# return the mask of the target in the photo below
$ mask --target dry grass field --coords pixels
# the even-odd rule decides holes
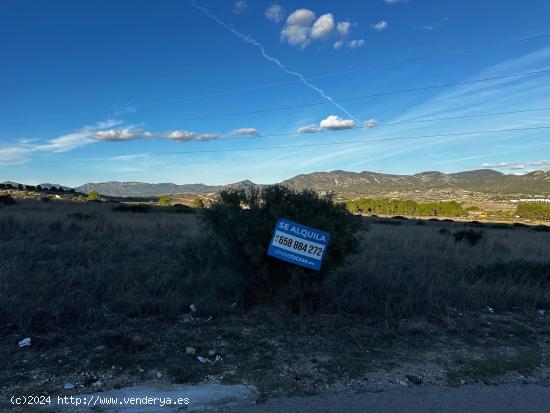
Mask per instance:
[[[358,251],[320,280],[314,280],[320,303],[314,312],[297,312],[277,302],[255,307],[241,301],[235,270],[213,250],[208,226],[201,218],[203,210],[168,207],[135,208],[106,203],[44,202],[28,200],[0,207],[0,364],[0,388],[45,390],[58,394],[64,381],[79,382],[83,387],[106,388],[146,380],[244,382],[256,383],[267,394],[314,391],[327,386],[340,386],[346,380],[382,377],[380,371],[414,372],[433,382],[459,382],[503,375],[510,370],[545,377],[550,327],[543,312],[550,307],[550,233],[544,227],[377,218],[360,218],[363,222]],[[197,363],[195,355],[221,354],[225,362],[211,367]],[[17,341],[26,336],[34,338],[31,348],[17,349]],[[189,304],[197,304],[198,311],[190,315]],[[194,356],[186,353],[187,345],[197,350]],[[238,274],[242,281],[255,274]]]
[[[122,207],[111,204],[26,201],[0,209],[0,314],[5,325],[22,333],[77,323],[102,322],[106,315],[126,317],[145,316],[176,317],[192,302],[212,311],[220,304],[232,304],[240,295],[220,286],[226,277],[231,283],[233,269],[219,259],[208,239],[208,227],[200,220],[201,210],[166,207]],[[449,308],[476,310],[489,306],[499,310],[508,310],[519,307],[531,310],[550,306],[550,233],[542,227],[370,218],[364,218],[367,230],[361,231],[359,251],[324,279],[321,294],[324,308],[345,313],[364,314],[390,320],[402,317],[439,314]]]

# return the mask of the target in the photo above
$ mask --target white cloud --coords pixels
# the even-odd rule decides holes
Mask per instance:
[[[305,48],[315,41],[325,41],[330,38],[336,38],[332,48],[339,49],[345,45],[350,48],[356,48],[364,45],[364,40],[360,39],[350,41],[346,43],[344,38],[349,35],[351,29],[355,24],[348,21],[335,22],[333,13],[326,13],[317,18],[314,12],[308,9],[298,9],[289,15],[284,26],[281,31],[280,35],[281,41],[286,42],[290,45]]]
[[[514,162],[486,163],[484,163],[480,166],[483,168],[498,169],[503,169],[522,170],[531,167],[550,166],[550,161],[546,160],[539,160],[541,161],[527,162],[524,163]]]
[[[233,136],[243,136],[256,137],[260,136],[256,128],[240,128],[240,129],[236,129],[231,132],[232,137]]]
[[[348,119],[343,119],[335,115],[330,115],[325,119],[320,122],[320,128],[325,129],[334,130],[353,129],[356,125],[354,120]]]
[[[142,129],[120,128],[122,129],[112,129],[102,130],[95,133],[91,136],[93,139],[105,141],[124,141],[136,139],[142,137],[150,137],[153,135],[151,133]]]
[[[440,21],[428,24],[421,25],[421,27],[423,30],[430,31],[434,30],[439,29],[449,20],[448,17],[445,17],[440,20]]]
[[[105,160],[114,161],[129,161],[139,159],[148,158],[150,155],[147,153],[142,153],[140,154],[116,155],[111,157],[105,158],[98,158],[96,159],[102,160],[107,159]]]
[[[401,2],[403,3],[409,1],[407,0],[384,0],[386,3],[391,5],[396,4]]]
[[[365,122],[364,123],[364,128],[368,129],[371,128],[375,127],[378,123],[376,119],[370,119]]]
[[[30,151],[26,148],[22,147],[16,147],[12,147],[0,148],[0,165],[17,165],[25,163],[30,160],[28,155]]]
[[[117,141],[122,142],[142,138],[151,138],[155,137],[168,139],[178,142],[201,141],[201,142],[228,138],[232,136],[243,136],[256,137],[260,136],[256,128],[244,128],[233,130],[230,134],[202,133],[185,130],[174,130],[163,132],[152,132],[129,125],[120,127],[121,122],[116,120],[109,120],[90,126],[86,126],[74,132],[62,135],[41,143],[34,139],[24,139],[11,146],[0,147],[0,165],[16,165],[25,163],[31,160],[32,154],[43,152],[58,153],[72,150],[99,141]]]
[[[319,17],[312,27],[311,32],[311,37],[314,39],[324,39],[328,37],[333,31],[335,26],[334,21],[334,17],[330,12]]]
[[[388,25],[387,21],[380,21],[372,25],[373,29],[377,31],[381,31],[387,29]]]
[[[183,130],[174,130],[165,133],[164,136],[165,137],[172,140],[180,142],[190,141],[196,139],[199,134],[196,132],[189,131]]]
[[[315,18],[315,13],[308,9],[298,9],[288,16],[286,24],[288,25],[309,26]]]
[[[222,139],[228,137],[221,134],[213,133],[207,133],[205,134],[193,131],[183,130],[175,130],[171,131],[167,131],[160,135],[163,137],[177,142],[202,141],[200,142]],[[255,131],[255,129],[240,129],[240,131]]]
[[[319,127],[318,126],[314,124],[310,124],[310,125],[305,126],[298,129],[298,133],[315,133],[319,131]]]
[[[291,25],[289,26],[287,25],[282,29],[281,34],[281,39],[286,40],[289,45],[294,46],[298,46],[304,48],[308,46],[311,42],[309,35],[311,29],[306,26]]]
[[[351,29],[351,23],[346,21],[342,22],[339,22],[337,25],[337,29],[339,33],[343,36],[344,36],[348,35]]]
[[[103,122],[99,122],[91,126],[86,126],[75,132],[65,134],[41,144],[37,144],[27,147],[33,151],[50,152],[66,152],[94,142],[94,134],[100,130],[109,129],[120,124],[120,121],[112,120],[108,120]]]
[[[17,141],[21,144],[30,144],[39,140],[35,138],[33,139],[25,138],[21,138]]]
[[[233,13],[238,14],[242,13],[247,7],[247,4],[245,0],[239,0],[234,4]]]
[[[315,15],[311,10],[305,9],[300,9],[295,11],[290,15],[288,17],[286,23],[281,32],[281,40],[286,41],[291,45],[303,48],[307,47],[311,42],[310,34],[311,32],[311,23],[315,20]]]
[[[365,43],[366,42],[362,39],[357,39],[349,42],[347,44],[348,47],[353,49],[356,48],[362,47]]]
[[[221,139],[223,138],[223,135],[210,133],[211,134],[201,134],[197,135],[196,140],[201,141],[207,141]]]
[[[94,136],[97,132],[117,126],[121,122],[114,120],[108,120],[103,122],[99,122],[94,125],[86,126],[74,132],[58,136],[43,143],[36,142],[36,140],[26,140],[14,146],[0,148],[0,164],[6,164],[11,165],[27,163],[30,160],[33,153],[44,152],[50,152],[57,153],[69,151],[89,144],[95,142]]]
[[[276,4],[269,6],[265,11],[265,17],[271,21],[277,23],[281,22],[284,18],[284,11],[283,7],[277,4]]]

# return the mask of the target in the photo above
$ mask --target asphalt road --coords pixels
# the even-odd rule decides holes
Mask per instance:
[[[447,413],[535,413],[550,412],[550,387],[535,385],[485,385],[481,384],[456,387],[417,387],[397,388],[378,393],[344,394],[331,394],[309,397],[283,398],[273,399],[261,404],[236,406],[229,409],[219,410],[225,413],[324,413],[388,413],[392,412],[409,413],[443,412]]]

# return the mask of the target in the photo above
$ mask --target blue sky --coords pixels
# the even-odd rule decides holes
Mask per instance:
[[[511,77],[505,76],[550,69],[550,26],[550,3],[545,0],[520,1],[475,0],[265,1],[256,0],[76,1],[3,0],[0,4],[0,96],[0,179],[29,183],[54,182],[72,186],[106,180],[222,184],[247,179],[262,183],[279,181],[301,173],[336,170],[412,173],[429,170],[448,172],[489,167],[511,174],[550,168],[550,112],[550,73]],[[403,93],[379,94],[450,83],[458,84]],[[524,128],[496,133],[470,133]],[[496,77],[488,82],[466,82]],[[378,95],[349,100],[345,98]]]

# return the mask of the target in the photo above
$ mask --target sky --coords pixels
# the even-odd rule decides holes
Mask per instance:
[[[272,183],[310,172],[338,170],[408,174],[436,170],[448,173],[483,168],[518,174],[550,169],[550,3],[546,0],[517,1],[507,0],[368,0],[299,1],[221,0],[81,0],[1,0],[0,9],[0,179],[32,184],[51,182],[75,187],[87,182],[126,181],[223,184],[249,179],[258,183]]]

